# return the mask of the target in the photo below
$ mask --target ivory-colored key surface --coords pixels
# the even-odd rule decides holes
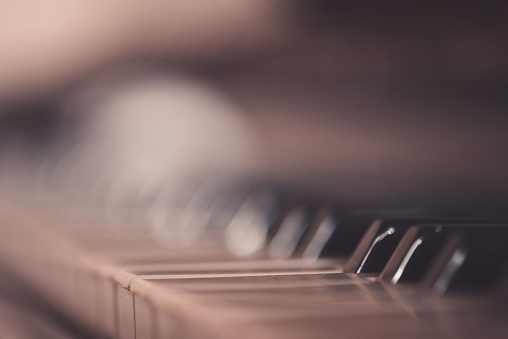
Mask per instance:
[[[262,270],[246,273],[239,273],[239,270],[224,271],[220,273],[201,273],[197,272],[177,274],[168,274],[140,275],[136,276],[127,274],[119,274],[119,280],[115,289],[117,296],[117,309],[124,311],[127,310],[131,311],[131,305],[135,304],[134,295],[130,294],[130,288],[133,282],[140,279],[149,281],[168,280],[179,280],[188,281],[189,279],[196,280],[213,280],[218,279],[221,283],[228,278],[234,279],[239,278],[255,279],[258,278],[285,277],[289,279],[294,276],[307,276],[327,274],[336,274],[336,270],[323,271],[322,269],[317,269],[298,272],[293,271],[279,272],[263,272]],[[130,319],[123,314],[118,319],[119,334],[120,338],[124,338],[122,335],[124,329],[132,329],[131,322],[135,322],[135,314],[136,310],[132,308],[132,313]],[[129,292],[130,298],[127,297]],[[124,280],[123,278],[129,278]],[[121,284],[127,284],[127,286]]]
[[[417,332],[427,314],[453,315],[457,313],[485,311],[493,310],[491,302],[482,297],[468,299],[463,297],[444,299],[429,295],[423,291],[406,290],[406,293],[392,294],[393,287],[375,283],[366,275],[362,278],[352,275],[351,280],[361,284],[337,284],[329,281],[327,285],[308,284],[308,286],[286,282],[273,281],[263,286],[244,281],[236,283],[229,279],[210,289],[207,282],[196,280],[201,288],[188,289],[187,285],[169,280],[136,280],[132,283],[131,290],[135,296],[135,308],[138,303],[144,304],[149,300],[157,314],[154,319],[136,318],[136,323],[143,327],[148,325],[141,322],[148,321],[161,331],[176,317],[180,322],[186,323],[174,302],[183,300],[190,305],[195,304],[213,315],[206,314],[206,320],[212,319],[219,328],[222,324],[227,329],[222,338],[232,338],[243,330],[255,333],[261,329],[270,334],[269,338],[289,337],[305,338],[317,334],[326,338],[332,333],[348,333],[349,330],[342,332],[341,328],[349,326],[349,321],[364,321],[370,319],[387,319],[388,325],[396,327],[398,321],[409,321],[406,330],[410,333]],[[446,336],[449,330],[445,324],[435,324],[431,329],[441,336]],[[368,326],[356,332],[369,336]],[[191,322],[200,322],[199,317],[190,316]],[[240,285],[248,285],[241,289],[235,288]],[[388,328],[386,333],[396,333],[392,332]],[[252,278],[258,281],[263,278]]]
[[[218,300],[222,299],[220,293],[227,295],[237,287],[250,289],[250,291],[264,291],[268,289],[278,288],[280,292],[285,288],[293,289],[304,286],[312,288],[321,287],[332,284],[333,279],[326,279],[325,277],[341,280],[344,286],[349,282],[355,284],[354,280],[333,271],[315,272],[259,273],[230,273],[216,274],[172,275],[134,278],[131,284],[135,308],[134,315],[136,323],[143,327],[149,326],[145,322],[155,323],[160,333],[167,333],[168,329],[167,321],[172,321],[165,318],[164,306],[167,302],[172,303],[174,299],[178,300],[186,298],[190,293],[183,292],[190,285],[198,284],[190,289],[193,293],[199,290],[203,293],[218,294]],[[139,318],[135,315],[138,303],[152,305],[155,316],[151,320],[145,317]],[[205,300],[200,293],[198,298],[200,307],[205,306],[210,306],[210,300]],[[187,323],[190,319],[179,319],[180,323]],[[176,309],[177,315],[172,314],[172,318],[182,316]],[[250,292],[244,289],[241,293],[244,297],[249,295],[243,292]],[[214,306],[220,306],[215,301]],[[291,296],[293,300],[296,295]]]

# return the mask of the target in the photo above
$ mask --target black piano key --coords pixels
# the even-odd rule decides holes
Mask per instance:
[[[411,226],[422,222],[427,223],[430,216],[435,214],[431,211],[418,209],[406,208],[364,207],[352,206],[343,206],[337,208],[332,215],[332,219],[336,225],[335,230],[327,242],[323,247],[321,257],[345,257],[350,258],[346,271],[352,273],[378,273],[382,271],[382,268],[370,268],[357,272],[358,267],[362,264],[364,256],[368,253],[373,241],[380,235],[391,227],[395,227],[396,233],[392,234],[389,240],[396,243],[389,247],[385,254],[379,253],[378,259],[382,263],[386,263],[395,248],[397,244],[396,238],[403,235],[404,231]],[[381,225],[377,225],[376,229],[381,232],[374,231],[368,232],[371,227],[375,226],[377,220],[383,220]],[[397,218],[386,218],[390,216],[397,216]],[[387,225],[388,222],[393,222],[393,225]],[[371,265],[370,261],[367,266]],[[383,264],[376,266],[383,266]]]
[[[345,272],[356,273],[378,273],[382,272],[386,264],[395,250],[400,241],[408,229],[418,223],[416,220],[399,220],[383,219],[381,220],[376,220],[371,226],[365,235],[348,262],[345,267]]]
[[[281,205],[279,197],[271,192],[265,191],[257,191],[248,195],[244,201],[239,206],[226,227],[225,227],[222,235],[224,244],[230,252],[239,257],[246,257],[261,256],[265,255],[266,247],[285,215],[285,211]]]
[[[335,225],[333,232],[330,235],[328,241],[323,244],[320,256],[322,258],[332,258],[341,257],[346,258],[350,256],[361,239],[366,230],[372,221],[373,218],[363,218],[351,217],[348,213],[350,212],[336,211],[329,216],[329,222]]]
[[[313,224],[307,232],[300,245],[295,253],[295,257],[299,257],[308,260],[316,260],[321,257],[324,249],[336,232],[339,225],[331,210],[325,206],[318,214]]]
[[[325,204],[319,209],[315,219],[300,246],[300,250],[297,254],[307,259],[326,258],[348,258],[352,253],[362,239],[366,231],[378,214],[379,210],[362,209],[360,210],[346,206],[334,206],[329,204]]]
[[[508,261],[508,230],[503,227],[485,227],[479,228],[460,230],[455,236],[456,240],[449,246],[449,250],[441,257],[427,278],[426,284],[439,294],[443,294],[447,292],[452,292],[468,290],[479,290],[491,287],[500,280],[506,269],[506,265]]]
[[[429,276],[438,276],[440,271],[435,267],[454,252],[450,249],[454,249],[460,241],[461,233],[471,234],[468,237],[478,234],[493,232],[502,237],[505,233],[505,225],[453,224],[435,224],[433,225],[422,225],[413,227],[407,232],[380,276],[381,280],[394,284],[407,283],[422,283],[429,280]]]
[[[420,224],[446,223],[447,225],[456,224],[463,224],[467,222],[481,223],[486,221],[479,219],[432,218],[388,218],[374,221],[364,236],[349,260],[345,267],[345,272],[354,273],[381,273],[400,242],[402,238],[410,227]],[[493,224],[503,223],[505,221],[499,220],[489,220],[488,223]]]
[[[268,256],[274,259],[286,259],[294,257],[302,243],[303,240],[315,221],[317,210],[315,206],[305,205],[297,205],[290,210],[282,221],[277,231],[268,246]]]
[[[444,230],[442,224],[435,225],[415,226],[409,229],[397,247],[389,261],[380,276],[380,280],[394,284],[413,282],[418,282],[422,279],[432,263],[432,259],[436,257],[440,249],[446,242],[447,238],[451,235],[450,231]]]

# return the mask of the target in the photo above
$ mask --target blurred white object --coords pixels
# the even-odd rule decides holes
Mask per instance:
[[[77,145],[69,151],[74,161],[65,165],[69,177],[67,184],[73,186],[72,191],[81,189],[98,198],[104,198],[105,206],[128,206],[133,200],[154,199],[161,194],[167,194],[195,184],[206,177],[239,177],[252,175],[264,167],[256,132],[240,109],[215,89],[204,84],[181,76],[165,76],[157,75],[138,78],[130,81],[113,82],[114,86],[101,84],[90,87],[75,95],[66,106],[68,114],[85,114],[85,123]]]

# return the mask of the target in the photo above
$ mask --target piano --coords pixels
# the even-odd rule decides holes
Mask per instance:
[[[197,338],[506,338],[508,305],[508,151],[506,83],[506,6],[495,4],[371,4],[367,7],[349,2],[299,1],[286,8],[285,27],[258,49],[195,60],[146,60],[96,72],[42,98],[25,97],[0,108],[0,338],[99,338],[134,339]]]

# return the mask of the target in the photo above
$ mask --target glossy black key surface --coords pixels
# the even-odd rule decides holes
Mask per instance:
[[[407,283],[422,283],[432,275],[436,276],[446,269],[446,265],[441,264],[441,268],[437,268],[440,262],[446,261],[449,256],[451,260],[460,261],[460,267],[464,263],[465,253],[461,257],[460,246],[468,246],[476,254],[471,257],[471,264],[463,267],[477,266],[480,261],[489,257],[500,258],[496,251],[489,252],[489,246],[499,249],[503,248],[491,239],[497,237],[501,240],[507,238],[507,230],[505,225],[481,225],[471,224],[467,225],[447,224],[436,224],[432,225],[424,225],[412,227],[403,238],[381,275],[381,279],[392,284]],[[488,237],[490,241],[483,242],[482,237]],[[475,237],[480,240],[476,245]],[[469,268],[463,272],[472,272]]]
[[[298,205],[290,209],[281,222],[273,238],[268,246],[268,253],[271,258],[278,259],[285,259],[297,256],[303,241],[315,222],[317,213],[317,207],[310,205]]]
[[[458,230],[454,236],[456,240],[449,244],[448,248],[434,265],[426,281],[427,285],[440,294],[448,292],[453,292],[469,290],[479,290],[491,287],[500,280],[505,271],[508,260],[508,230],[499,228],[486,227],[472,229]]]
[[[420,224],[428,224],[443,223],[447,225],[459,225],[467,222],[482,223],[485,221],[478,219],[433,218],[435,219],[425,218],[399,218],[395,219],[391,218],[375,220],[374,221],[351,257],[345,267],[345,272],[354,273],[381,273],[403,237],[410,227]],[[502,224],[504,220],[489,220],[487,224]]]
[[[337,258],[335,257],[349,258],[358,246],[365,241],[365,237],[371,233],[365,233],[380,216],[392,214],[403,216],[414,215],[415,211],[406,209],[364,208],[338,205],[336,206],[327,206],[318,217],[318,221],[314,226],[316,229],[315,236],[319,236],[326,232],[328,238],[322,242],[319,257],[326,258]],[[356,270],[347,270],[351,273],[356,272]],[[419,216],[420,211],[416,211]],[[371,272],[381,272],[375,270]]]
[[[345,267],[345,272],[358,273],[378,273],[382,271],[402,238],[408,229],[419,221],[415,220],[403,220],[381,219],[374,222],[365,235],[348,262]]]

